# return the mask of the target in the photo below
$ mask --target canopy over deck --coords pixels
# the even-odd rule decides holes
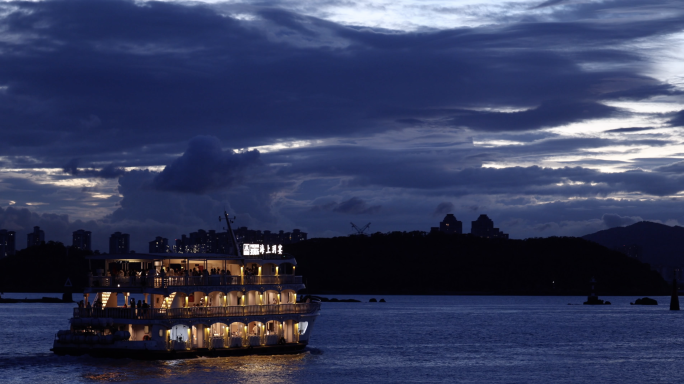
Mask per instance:
[[[130,253],[128,254],[110,254],[86,256],[86,260],[125,260],[131,262],[138,262],[158,260],[180,259],[181,260],[237,260],[241,261],[246,260],[258,260],[287,261],[292,264],[297,265],[293,255],[285,254],[279,255],[271,254],[248,256],[242,256],[223,254],[199,253]]]
[[[221,254],[199,253],[129,253],[127,254],[107,254],[86,256],[86,259],[93,260],[117,260],[140,261],[144,261],[166,259],[178,259],[207,260],[217,260],[232,259],[239,260],[244,258],[235,255]]]

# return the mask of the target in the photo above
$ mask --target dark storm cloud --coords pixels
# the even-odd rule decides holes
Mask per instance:
[[[60,241],[67,245],[71,245],[70,237],[73,231],[82,228],[88,228],[88,230],[97,231],[99,227],[97,223],[93,221],[85,222],[78,220],[72,222],[67,215],[63,214],[43,213],[39,213],[32,211],[27,208],[16,208],[11,206],[4,209],[0,206],[0,228],[5,229],[12,230],[17,232],[17,250],[26,247],[26,235],[33,231],[33,226],[39,226],[45,233],[45,241]]]
[[[95,177],[102,178],[117,178],[121,176],[125,173],[125,169],[124,169],[113,164],[108,165],[99,170],[90,168],[85,168],[79,169],[78,166],[81,159],[75,158],[69,161],[63,168],[63,172],[75,176]]]
[[[495,148],[437,149],[432,146],[412,150],[370,149],[365,147],[339,146],[316,147],[288,150],[265,155],[266,161],[274,163],[292,163],[289,167],[281,168],[279,172],[283,177],[296,176],[357,176],[362,183],[363,178],[374,179],[399,180],[406,185],[420,186],[427,188],[443,186],[450,173],[444,171],[445,166],[458,169],[470,167],[480,167],[484,162],[512,156],[528,155],[541,156],[558,153],[573,154],[588,148],[601,148],[623,143],[616,140],[596,138],[570,138],[542,140],[525,145],[500,146]],[[656,146],[664,145],[668,141],[648,140],[640,144]],[[627,142],[628,145],[639,145],[633,142]],[[401,157],[396,156],[401,152]]]
[[[250,23],[222,16],[232,8],[224,4],[219,12],[208,6],[171,3],[73,0],[5,4],[0,26],[12,39],[0,42],[0,85],[8,87],[0,93],[0,117],[3,121],[4,151],[8,154],[30,153],[36,156],[63,156],[62,165],[77,153],[82,156],[127,153],[141,146],[186,141],[188,127],[218,137],[240,148],[270,142],[276,138],[310,138],[392,129],[396,120],[411,121],[429,119],[489,131],[523,130],[615,115],[616,109],[599,103],[609,95],[630,91],[628,97],[638,99],[673,91],[665,85],[626,69],[584,72],[578,64],[586,62],[610,64],[642,63],[644,57],[611,47],[639,38],[659,36],[683,28],[684,21],[677,17],[637,22],[627,20],[613,25],[601,22],[529,22],[501,27],[460,28],[446,31],[401,33],[345,26],[273,8],[240,5],[238,10],[256,15],[258,20]],[[532,109],[509,114],[476,112],[450,108],[455,105],[482,107],[505,105]],[[556,18],[569,10],[558,9]]]
[[[81,204],[87,205],[89,210],[99,207],[103,205],[110,207],[116,202],[109,199],[93,199],[88,192],[79,187],[66,187],[44,182],[44,175],[38,175],[34,178],[6,177],[0,180],[0,204],[4,204],[14,200],[15,207],[28,207],[35,210],[39,206],[41,211],[53,211],[61,212],[68,211],[73,211],[75,207]],[[63,178],[70,178],[66,176]]]
[[[470,168],[454,173],[449,179],[448,187],[454,188],[454,192],[458,194],[469,193],[470,190],[498,194],[515,193],[572,196],[604,196],[612,193],[623,192],[637,192],[652,195],[661,196],[672,195],[684,189],[684,177],[671,177],[661,174],[651,172],[635,171],[608,174],[597,171],[579,167],[554,169],[533,166],[531,167],[515,167],[499,169],[489,168]]]
[[[381,206],[377,205],[373,206],[369,206],[365,201],[357,197],[354,197],[350,199],[342,202],[335,207],[333,211],[338,213],[357,214],[373,214],[379,212]]]
[[[632,27],[632,30],[614,31],[615,34],[634,35],[648,33],[653,27],[649,25],[651,20],[655,17],[660,18],[663,23],[659,28],[667,29],[673,27],[676,23],[682,11],[681,4],[678,0],[671,0],[652,2],[646,2],[639,0],[621,0],[604,2],[586,1],[581,0],[577,1],[566,1],[567,7],[561,7],[562,11],[554,13],[555,19],[559,21],[574,20],[600,20],[606,16],[607,12],[612,12],[620,18],[624,18],[627,23]],[[633,14],[638,11],[640,17],[623,17],[626,15]],[[597,23],[594,27],[598,29],[606,28]]]
[[[608,228],[611,228],[630,225],[640,221],[642,221],[641,217],[631,217],[621,216],[617,214],[605,214],[601,217],[603,221]]]
[[[614,146],[668,145],[667,140],[612,135],[608,138],[560,138],[538,129],[601,118],[629,116],[632,112],[608,106],[610,100],[635,100],[678,93],[669,85],[641,73],[652,64],[648,56],[628,47],[684,29],[680,2],[615,1],[549,6],[543,15],[525,14],[520,20],[439,31],[401,32],[374,28],[347,26],[277,8],[288,6],[278,3],[222,4],[217,6],[151,2],[74,0],[0,4],[0,155],[10,167],[63,169],[70,176],[119,177],[120,200],[113,213],[96,224],[104,243],[108,230],[136,231],[138,247],[159,234],[170,238],[197,228],[218,229],[215,217],[225,208],[243,224],[261,228],[283,219],[304,224],[322,234],[347,214],[371,214],[384,231],[413,222],[397,212],[429,219],[436,206],[457,196],[460,209],[491,207],[495,220],[521,223],[519,233],[534,233],[533,228],[544,228],[544,234],[569,233],[569,222],[605,226],[600,214],[641,216],[650,206],[640,201],[634,211],[620,201],[615,209],[592,202],[561,205],[537,204],[538,197],[593,197],[621,193],[668,196],[684,189],[682,175],[673,165],[650,172],[603,173],[581,167],[554,169],[540,167],[482,168],[485,162],[518,157],[527,163],[560,153],[584,157]],[[17,178],[1,180],[0,197],[22,204],[33,202],[76,211],[75,201],[84,201],[90,189],[64,188]],[[364,139],[385,131],[396,140],[397,129],[436,128],[463,134],[459,137],[425,137],[395,151],[380,138],[373,148],[363,147]],[[266,153],[223,151],[219,139],[235,148],[330,137],[341,145]],[[470,134],[526,144],[475,149]],[[118,167],[167,165],[163,172],[140,171],[122,172]],[[74,225],[61,215],[50,222],[60,223],[65,239]],[[117,196],[92,205],[113,209]],[[254,16],[248,21],[225,16],[236,12]],[[633,14],[650,16],[604,18],[607,13]],[[672,116],[671,125],[682,126],[683,112]],[[188,138],[198,135],[216,136],[193,139],[186,148]],[[674,204],[658,213],[665,217]],[[624,128],[611,133],[638,132]]]
[[[679,161],[681,162],[678,162],[663,166],[653,169],[660,172],[671,173],[684,174],[684,161]]]
[[[675,114],[673,118],[669,120],[669,124],[673,126],[684,126],[684,110],[682,110]]]
[[[628,146],[640,146],[645,145],[658,147],[673,143],[672,141],[666,140],[650,139],[620,140],[597,138],[561,138],[557,139],[541,140],[524,146],[518,145],[501,146],[491,150],[497,152],[502,156],[519,155],[545,155],[562,153],[566,155],[572,153],[585,154],[584,150],[589,149],[597,149],[601,148],[610,149],[611,146],[623,145]]]
[[[442,215],[453,212],[454,211],[454,207],[453,203],[449,202],[441,202],[443,203],[439,203],[435,210],[433,214],[433,216],[437,216]]]
[[[338,213],[351,214],[360,214],[371,215],[380,212],[382,207],[379,205],[369,205],[362,199],[357,197],[353,197],[339,203],[335,202],[331,202],[315,205],[309,210],[312,212],[326,212],[326,211]]]
[[[175,230],[174,236],[201,228],[222,229],[214,218],[225,210],[238,216],[241,225],[263,225],[275,221],[272,209],[274,195],[293,186],[289,181],[271,180],[269,171],[262,169],[259,152],[255,150],[235,153],[231,150],[223,150],[220,142],[216,137],[199,136],[191,139],[184,153],[172,161],[160,172],[145,170],[133,170],[120,177],[118,191],[122,198],[118,208],[104,220],[116,226],[138,227],[149,220],[151,227],[164,227],[166,231]]]
[[[549,0],[542,3],[531,8],[532,9],[537,9],[547,7],[564,4],[568,3],[572,3],[572,1],[564,0]]]
[[[401,151],[401,157],[396,157],[397,151],[346,147],[325,147],[293,150],[267,156],[272,162],[292,164],[279,170],[278,175],[285,178],[337,177],[344,181],[343,185],[350,188],[390,187],[445,192],[457,196],[482,193],[501,194],[535,194],[565,196],[603,196],[620,192],[635,192],[660,196],[672,195],[684,189],[684,177],[663,172],[647,172],[636,170],[619,173],[603,173],[596,170],[579,167],[566,167],[557,169],[538,167],[483,168],[476,162],[467,160],[468,151]],[[402,170],[399,172],[388,172],[388,170]]]
[[[245,171],[261,164],[258,150],[235,153],[229,150],[225,152],[221,147],[221,143],[216,137],[198,136],[189,141],[188,147],[184,154],[175,160],[153,179],[152,185],[156,190],[182,192],[202,194],[208,191],[231,187],[244,179]]]
[[[656,129],[652,127],[631,127],[629,128],[621,128],[613,129],[605,131],[606,132],[615,133],[636,132],[646,131]]]
[[[133,170],[119,179],[118,191],[123,197],[120,203],[120,207],[112,213],[110,219],[117,222],[129,220],[138,220],[143,221],[147,219],[162,223],[198,224],[203,222],[196,219],[197,213],[192,213],[194,207],[198,212],[200,206],[213,205],[213,199],[208,196],[200,196],[189,198],[181,194],[165,192],[152,187],[155,178],[159,173],[146,170],[142,171]]]
[[[18,231],[30,231],[34,226],[41,225],[46,226],[46,221],[57,222],[61,222],[66,223],[68,220],[66,215],[43,214],[43,215],[33,212],[26,208],[20,208],[8,207],[5,209],[0,208],[0,228]]]
[[[68,215],[61,214],[39,213],[26,208],[8,207],[4,209],[0,206],[0,228],[17,231],[17,249],[26,248],[26,235],[33,231],[33,226],[39,226],[45,233],[45,241],[59,241],[66,245],[72,245],[72,233],[81,228],[92,232],[92,242],[93,248],[108,253],[108,240],[110,235],[117,231],[131,234],[131,240],[132,250],[146,251],[147,242],[160,235],[171,239],[190,229],[197,230],[198,226],[183,226],[182,222],[175,224],[160,223],[150,219],[138,221],[130,220],[112,222],[107,219],[95,221],[83,221],[79,220],[71,221]],[[206,222],[197,221],[192,224],[198,224],[209,229]]]
[[[654,158],[632,158],[629,162],[618,167],[618,169],[630,169],[632,170],[637,169],[652,170],[662,172],[672,172],[671,170],[667,170],[666,167],[671,164],[678,159],[673,156],[672,157]]]
[[[589,165],[607,165],[624,164],[628,162],[624,161],[616,160],[611,160],[595,159],[588,158],[584,159],[580,159],[575,161],[559,161],[559,163],[564,164]]]
[[[535,108],[520,112],[490,112],[462,111],[451,118],[449,122],[453,125],[462,126],[485,131],[507,131],[530,130],[567,124],[592,119],[609,117],[617,114],[618,109],[594,102],[570,102],[548,101]]]
[[[286,187],[285,183],[265,183],[233,185],[233,189],[209,191],[203,194],[193,193],[179,193],[171,191],[163,191],[152,187],[155,179],[161,173],[135,170],[127,173],[119,179],[119,192],[123,197],[115,211],[103,219],[108,228],[118,228],[140,233],[135,240],[135,247],[144,247],[146,242],[160,235],[171,239],[200,229],[214,229],[220,231],[225,226],[216,219],[225,209],[231,216],[236,215],[238,225],[265,229],[271,228],[275,220],[272,210],[274,195]]]

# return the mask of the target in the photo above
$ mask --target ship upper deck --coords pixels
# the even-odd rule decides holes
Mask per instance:
[[[265,254],[240,256],[220,254],[192,253],[179,254],[175,253],[136,253],[116,255],[97,255],[89,256],[90,268],[87,291],[116,291],[129,290],[135,292],[155,292],[176,287],[224,286],[229,289],[239,286],[268,285],[302,285],[302,276],[295,276],[296,262],[294,257],[288,254]]]

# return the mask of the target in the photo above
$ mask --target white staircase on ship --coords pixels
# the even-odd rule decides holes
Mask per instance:
[[[109,299],[111,295],[111,292],[101,292],[99,293],[100,297],[100,300],[102,304],[102,308],[105,308]]]
[[[169,309],[171,306],[175,297],[176,293],[177,292],[172,292],[171,295],[165,298],[163,304],[162,308]]]

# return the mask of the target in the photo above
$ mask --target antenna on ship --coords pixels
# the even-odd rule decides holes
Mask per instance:
[[[366,236],[364,235],[367,235],[363,232],[367,229],[368,229],[371,223],[370,222],[361,228],[360,228],[357,226],[352,222],[351,221],[351,225],[353,229],[357,232],[356,235]]]
[[[237,218],[233,217],[232,219],[228,216],[227,211],[224,210],[224,215],[223,217],[219,216],[219,221],[224,220],[226,221],[228,227],[227,230],[229,232],[231,240],[236,251],[236,255],[239,257],[242,257],[242,254],[237,242],[237,240],[230,224]]]

